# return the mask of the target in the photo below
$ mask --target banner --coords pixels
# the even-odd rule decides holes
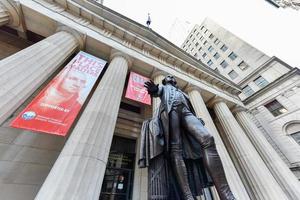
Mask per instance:
[[[130,75],[128,84],[125,97],[136,101],[141,102],[145,104],[151,105],[151,98],[147,91],[147,90],[144,86],[144,82],[148,81],[150,79],[143,76],[133,72],[131,72]]]
[[[9,126],[13,127],[59,135],[65,136],[78,114],[82,106],[107,62],[84,52],[79,52],[64,68],[32,101],[12,122]]]

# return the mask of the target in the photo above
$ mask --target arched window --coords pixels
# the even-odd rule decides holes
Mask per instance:
[[[289,123],[286,127],[285,130],[288,136],[289,134],[300,146],[300,122],[291,122],[293,123]]]

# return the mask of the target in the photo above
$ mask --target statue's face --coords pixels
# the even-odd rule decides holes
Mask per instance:
[[[170,75],[167,75],[165,78],[165,83],[167,84],[168,83],[174,86],[177,84],[176,79],[175,80],[174,76]]]

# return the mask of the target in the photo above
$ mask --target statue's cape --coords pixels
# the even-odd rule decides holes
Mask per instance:
[[[166,197],[162,199],[175,200],[180,200],[181,193],[179,194],[180,189],[178,187],[177,182],[174,178],[173,170],[169,163],[169,123],[169,118],[167,112],[161,112],[154,115],[154,118],[145,120],[143,124],[141,134],[140,155],[138,164],[140,168],[149,167],[149,174],[151,178],[151,182],[149,186],[149,196],[155,196]],[[182,130],[183,150],[183,155],[187,170],[190,188],[195,196],[203,195],[203,188],[214,185],[204,166],[202,158],[202,149],[199,143],[193,138],[191,134],[185,133],[185,130]],[[160,194],[158,194],[156,189],[152,189],[152,187],[160,188]]]

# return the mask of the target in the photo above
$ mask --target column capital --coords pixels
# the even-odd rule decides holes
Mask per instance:
[[[233,114],[237,114],[236,113],[244,111],[245,113],[247,110],[247,109],[241,106],[237,105],[235,105],[232,110],[231,110]]]
[[[86,34],[81,33],[74,29],[65,25],[59,24],[57,27],[56,32],[64,31],[65,32],[69,33],[74,36],[75,40],[76,39],[78,43],[78,47],[79,49],[77,50],[83,50],[85,47]]]
[[[150,79],[153,79],[158,76],[160,75],[165,76],[166,76],[167,73],[163,71],[156,68],[154,68],[154,70],[152,72],[150,77],[152,78]]]
[[[19,4],[20,5],[18,0],[1,0],[0,4],[2,4],[7,10],[9,14],[9,20],[8,25],[15,27],[20,27],[21,25],[21,15],[22,17]]]
[[[189,92],[193,91],[194,90],[198,91],[200,94],[201,90],[200,88],[193,85],[189,83],[187,83],[187,84],[184,88],[183,90],[188,93]]]
[[[215,95],[217,96],[214,97],[210,100],[209,101],[207,105],[210,107],[212,107],[216,104],[221,102],[226,103],[226,100],[225,100],[219,96]]]
[[[124,58],[127,62],[129,68],[131,67],[133,63],[133,59],[131,57],[124,53],[115,49],[112,49],[111,52],[110,57],[110,61],[114,59],[116,57],[120,57]]]

